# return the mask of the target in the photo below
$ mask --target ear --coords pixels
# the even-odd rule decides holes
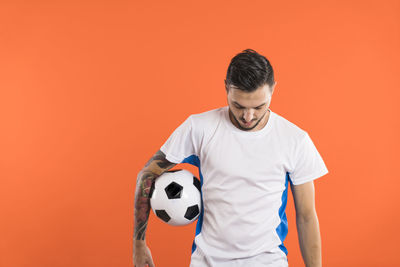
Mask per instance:
[[[225,85],[225,89],[228,94],[229,92],[229,86],[228,88],[227,83],[225,79],[224,81]]]
[[[271,94],[273,94],[275,87],[277,83],[275,80],[274,84],[271,89]]]

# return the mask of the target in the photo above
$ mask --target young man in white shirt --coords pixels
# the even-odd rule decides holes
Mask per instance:
[[[151,185],[159,175],[180,163],[191,163],[199,168],[203,209],[199,217],[196,228],[196,235],[193,241],[190,267],[272,266],[277,267],[288,267],[287,250],[283,243],[288,229],[285,211],[287,200],[288,185],[290,184],[295,204],[297,229],[302,256],[307,267],[322,267],[320,233],[314,198],[314,180],[328,173],[326,166],[307,132],[287,120],[269,108],[276,84],[272,67],[267,59],[252,49],[246,49],[234,57],[229,65],[225,82],[228,106],[190,115],[170,136],[160,149],[139,173],[137,183],[135,198],[134,263],[136,267],[154,266],[150,251],[145,241],[145,234],[150,209],[149,196]]]

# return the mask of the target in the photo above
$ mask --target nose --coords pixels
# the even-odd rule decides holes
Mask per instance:
[[[253,118],[254,114],[254,111],[250,110],[245,110],[244,113],[244,118],[246,122],[250,122]]]

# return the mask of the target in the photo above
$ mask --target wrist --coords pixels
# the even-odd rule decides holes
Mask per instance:
[[[145,246],[146,246],[146,241],[144,240],[138,240],[134,239],[134,246],[138,247]]]

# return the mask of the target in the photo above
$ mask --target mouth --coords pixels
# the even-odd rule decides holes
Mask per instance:
[[[242,121],[242,122],[245,126],[249,126],[254,122],[252,121],[248,122]]]

